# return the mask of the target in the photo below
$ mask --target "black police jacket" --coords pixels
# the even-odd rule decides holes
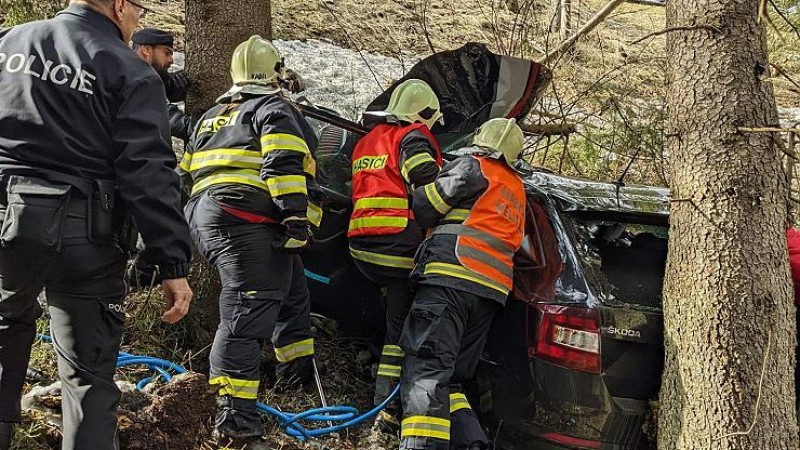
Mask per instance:
[[[163,279],[186,276],[191,250],[189,234],[180,206],[178,175],[174,171],[176,160],[170,144],[164,87],[157,73],[128,48],[115,24],[103,15],[84,6],[73,5],[50,20],[28,23],[0,31],[0,184],[12,174],[60,173],[88,180],[101,179],[114,181],[127,211],[131,213],[151,253],[152,263],[159,265]]]

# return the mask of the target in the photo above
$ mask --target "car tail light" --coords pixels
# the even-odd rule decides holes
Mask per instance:
[[[529,347],[529,356],[539,358],[570,369],[593,373],[600,373],[601,368],[600,353],[600,338],[599,313],[597,309],[551,305],[538,305],[534,307],[541,313],[541,319],[535,337],[535,345]]]

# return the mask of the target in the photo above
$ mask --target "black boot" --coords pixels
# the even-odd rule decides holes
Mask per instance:
[[[259,436],[243,437],[235,438],[237,437],[217,436],[216,439],[216,444],[220,449],[251,450],[271,450],[271,448],[265,439]]]
[[[238,442],[242,439],[253,441],[253,445],[246,448],[259,449],[268,449],[268,446],[258,447],[258,440],[264,433],[264,427],[261,415],[256,408],[256,399],[244,399],[227,396],[218,397],[217,402],[218,407],[215,422],[215,426],[214,435],[220,439],[224,438]],[[238,450],[241,446],[237,447],[230,447]]]
[[[313,356],[305,356],[293,360],[287,363],[279,363],[276,367],[275,371],[277,380],[276,387],[279,392],[300,387],[306,390],[311,390],[314,386]]]
[[[11,448],[11,444],[14,432],[14,428],[15,424],[8,422],[0,422],[0,450],[8,450]]]

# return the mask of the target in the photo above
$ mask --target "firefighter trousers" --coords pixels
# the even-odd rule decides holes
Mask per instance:
[[[221,284],[219,303],[220,321],[211,349],[209,383],[219,387],[218,411],[216,422],[218,432],[229,437],[247,437],[263,435],[263,422],[255,407],[260,381],[259,369],[263,342],[271,338],[277,359],[279,376],[293,376],[303,381],[310,379],[314,344],[310,323],[310,298],[300,256],[284,253],[272,248],[272,242],[281,231],[279,225],[250,223],[231,215],[204,193],[189,201],[186,210],[192,236],[199,252],[219,272]]]
[[[457,450],[488,447],[488,439],[466,398],[455,383],[461,383],[473,377],[494,316],[501,306],[498,302],[448,287],[421,284],[417,286],[413,305],[403,328],[400,344],[406,354],[403,364],[401,383],[403,418],[401,426],[401,450]]]
[[[0,248],[0,422],[20,422],[20,399],[36,330],[36,321],[43,311],[37,299],[42,289],[46,289],[51,334],[58,359],[58,370],[62,384],[63,436],[62,450],[118,450],[116,409],[121,394],[113,380],[124,320],[123,301],[125,290],[123,278],[127,256],[116,243],[94,244],[87,239],[86,200],[77,198],[56,200],[43,195],[33,201],[30,207],[18,204],[9,206],[3,193],[0,207],[5,245]],[[16,228],[14,221],[40,215],[42,231],[54,239],[47,245],[28,238],[17,239],[6,234],[7,230]],[[63,219],[49,221],[59,209],[58,202],[63,200]],[[20,234],[37,233],[26,222],[27,230],[19,230]]]
[[[413,299],[413,295],[408,278],[409,272],[393,268],[389,269],[359,260],[354,260],[360,271],[369,279],[385,289],[385,335],[379,364],[376,376],[376,383],[374,397],[374,405],[378,405],[385,400],[400,381],[401,370],[404,353],[399,345],[399,341],[404,322],[410,310]],[[399,413],[399,401],[393,401],[385,409],[388,413],[395,415]]]

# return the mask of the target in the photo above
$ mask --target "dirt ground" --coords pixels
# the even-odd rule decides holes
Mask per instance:
[[[209,389],[206,376],[198,373],[177,376],[170,384],[159,383],[145,389],[145,393],[124,390],[119,413],[120,441],[122,450],[204,450],[217,449],[211,436],[215,406],[214,395]],[[327,335],[318,327],[317,349],[323,386],[329,405],[352,405],[364,413],[371,408],[372,399],[373,367],[364,357],[369,344],[364,341]],[[329,450],[385,450],[396,448],[399,442],[383,434],[371,432],[370,423],[305,444],[284,434],[274,418],[265,415],[266,436],[275,449],[292,450],[310,449]],[[14,448],[20,450],[60,449],[59,414],[61,399],[59,390],[55,384],[34,401],[35,409],[25,413],[25,421],[18,431]],[[288,386],[283,380],[276,380],[274,374],[275,360],[268,345],[262,357],[262,390],[259,397],[261,401],[282,411],[299,412],[322,406],[315,387]],[[148,341],[138,341],[132,344],[123,344],[123,350],[143,355],[156,355],[190,367],[206,368],[207,351],[195,352],[190,360],[182,360],[185,350],[177,348],[171,352],[150,347],[151,351],[144,350]],[[55,354],[49,344],[37,343],[34,349],[34,367],[41,368],[48,380],[28,386],[47,385],[55,378],[53,359]],[[141,378],[153,374],[145,369],[127,369],[120,372],[120,379],[134,383]],[[328,425],[324,423],[303,423],[308,429]],[[146,317],[139,322],[148,322],[154,317]]]

